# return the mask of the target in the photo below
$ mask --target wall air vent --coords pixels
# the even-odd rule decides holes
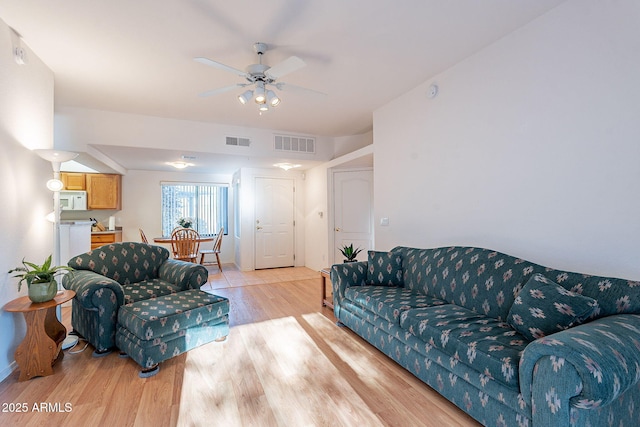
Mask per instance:
[[[301,136],[283,135],[274,135],[274,149],[277,151],[283,151],[305,153],[315,153],[315,139]]]
[[[234,146],[249,147],[251,142],[249,138],[236,137],[232,136],[227,136],[226,139],[226,145]]]

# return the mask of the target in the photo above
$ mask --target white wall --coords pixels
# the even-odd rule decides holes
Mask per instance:
[[[385,250],[397,245],[428,247],[447,245],[472,245],[496,249],[550,266],[581,272],[640,279],[640,220],[640,198],[636,191],[640,183],[640,122],[639,118],[640,35],[640,2],[633,0],[608,1],[574,0],[564,3],[543,16],[374,112],[375,223],[382,217],[390,217],[390,226],[376,228],[376,248]],[[430,83],[437,82],[441,93],[432,101],[425,96]]]
[[[329,266],[329,228],[328,223],[330,214],[328,210],[328,169],[326,165],[322,165],[311,169],[305,172],[305,194],[306,192],[304,215],[306,239],[305,240],[305,254],[306,266],[310,268],[318,271],[325,267]]]
[[[15,35],[4,22],[0,19],[0,152],[0,181],[2,185],[3,205],[0,214],[0,307],[19,296],[26,295],[26,285],[18,294],[17,281],[6,272],[20,265],[23,256],[28,261],[41,263],[53,250],[53,226],[43,218],[53,209],[52,193],[46,189],[45,182],[52,177],[52,166],[29,150],[36,148],[51,148],[53,144],[53,74]],[[0,381],[7,377],[15,367],[14,352],[24,337],[26,329],[22,315],[10,313],[0,310]],[[13,58],[12,51],[18,44],[27,51],[28,64],[18,65]]]

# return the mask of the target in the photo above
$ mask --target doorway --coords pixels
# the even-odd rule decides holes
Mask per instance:
[[[333,188],[334,206],[333,213],[334,225],[333,232],[334,252],[334,263],[342,263],[344,258],[339,249],[346,245],[353,244],[354,248],[360,247],[364,250],[357,256],[359,260],[367,260],[367,251],[373,247],[373,170],[367,169],[365,170],[356,170],[334,171],[333,176]]]
[[[258,177],[255,182],[255,269],[260,269],[295,266],[294,250],[295,232],[295,224],[294,183],[293,179],[275,178],[266,178]]]

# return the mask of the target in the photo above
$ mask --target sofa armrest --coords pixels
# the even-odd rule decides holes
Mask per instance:
[[[356,286],[363,286],[366,284],[367,272],[367,267],[368,263],[364,260],[359,262],[355,262],[339,264],[336,264],[331,267],[331,272],[330,274],[334,298],[338,297],[338,301],[344,299],[344,293],[347,287]]]
[[[124,303],[124,292],[122,286],[116,281],[89,270],[74,270],[64,275],[63,280],[63,288],[75,291],[77,300],[85,309],[92,310],[97,310],[98,308],[94,303],[94,294],[103,292],[106,289],[110,289],[116,297],[118,307]]]
[[[521,392],[523,396],[539,400],[544,396],[544,400],[533,402],[534,407],[544,412],[549,410],[554,411],[556,403],[562,401],[555,398],[551,390],[573,377],[572,384],[565,384],[563,388],[570,392],[570,401],[572,406],[583,409],[591,409],[603,406],[611,402],[640,380],[640,315],[622,314],[603,318],[550,335],[532,342],[525,348],[520,363],[519,373]],[[539,364],[549,367],[550,375],[538,375]]]
[[[182,290],[194,289],[198,289],[208,281],[208,271],[204,266],[189,262],[171,259],[167,259],[160,267],[158,274],[160,279],[179,286]]]

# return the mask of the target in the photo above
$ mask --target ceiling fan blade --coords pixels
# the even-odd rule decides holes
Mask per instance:
[[[206,97],[215,95],[230,91],[231,90],[238,88],[247,86],[249,84],[245,84],[240,83],[236,84],[211,90],[201,93],[197,96],[202,97]]]
[[[281,82],[271,84],[279,90],[293,92],[301,92],[308,93],[321,96],[327,96],[326,93],[307,88],[295,85]]]
[[[201,57],[197,57],[193,60],[202,64],[210,66],[232,73],[243,77],[247,77],[247,73],[232,67],[212,60],[207,58]]]
[[[292,56],[268,69],[264,74],[275,80],[285,75],[295,71],[307,65],[303,60],[296,56]]]

